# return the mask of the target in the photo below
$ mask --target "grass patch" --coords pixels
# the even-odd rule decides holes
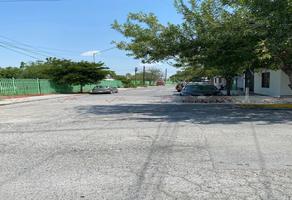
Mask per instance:
[[[271,109],[292,109],[292,104],[242,104],[238,106],[241,108],[245,108],[252,109],[256,108]]]

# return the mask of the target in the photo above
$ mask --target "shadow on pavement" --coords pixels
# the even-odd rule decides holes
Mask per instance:
[[[198,105],[194,104],[122,104],[118,105],[105,105],[85,106],[75,107],[80,114],[86,114],[108,117],[115,114],[115,120],[119,121],[126,120],[131,120],[149,122],[183,122],[203,124],[237,124],[245,122],[258,122],[261,124],[271,124],[292,123],[292,110],[286,110],[244,109],[238,108],[232,105],[226,105],[202,104]]]

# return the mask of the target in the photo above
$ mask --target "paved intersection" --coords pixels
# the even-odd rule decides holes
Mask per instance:
[[[71,199],[107,199],[111,200],[158,199],[285,199],[292,200],[292,111],[278,110],[242,110],[229,105],[201,105],[181,104],[172,102],[173,88],[167,87],[158,87],[123,91],[114,95],[90,95],[72,96],[35,102],[22,103],[0,107],[0,199],[10,200],[19,199]]]

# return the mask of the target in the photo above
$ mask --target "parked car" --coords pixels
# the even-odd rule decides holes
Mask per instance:
[[[165,82],[163,80],[159,80],[156,82],[156,86],[165,86]]]
[[[203,83],[188,83],[183,89],[180,94],[182,96],[218,96],[222,95],[220,91],[214,85]]]
[[[182,83],[178,83],[176,86],[176,88],[177,92],[181,92],[183,88],[183,84]]]
[[[176,88],[177,92],[181,92],[183,88],[187,85],[187,82],[183,81],[185,82],[181,82],[176,85]]]
[[[92,89],[90,93],[93,94],[109,94],[118,93],[118,89],[115,87],[102,86],[100,85],[101,86],[96,86]]]

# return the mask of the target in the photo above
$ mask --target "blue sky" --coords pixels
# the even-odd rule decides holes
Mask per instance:
[[[141,11],[146,12],[154,12],[164,24],[168,21],[175,23],[180,23],[180,16],[176,14],[173,4],[173,0],[77,0],[65,0],[49,2],[15,2],[5,3],[0,1],[0,36],[4,36],[14,40],[42,48],[46,47],[56,49],[66,50],[66,52],[55,52],[58,50],[46,50],[53,51],[52,54],[60,55],[65,58],[70,58],[74,60],[92,60],[92,57],[82,57],[80,54],[85,51],[94,50],[102,50],[112,47],[111,41],[116,40],[122,40],[123,38],[119,33],[111,29],[111,25],[115,19],[121,22],[125,20],[128,13]],[[115,49],[97,56],[97,60],[104,61],[106,65],[120,74],[123,74],[134,71],[134,67],[139,66],[140,61],[127,56],[125,52]],[[33,59],[4,49],[0,47],[0,66],[19,66],[20,61],[32,61]],[[166,66],[171,74],[175,73],[175,69],[166,65],[159,65],[163,70]]]

